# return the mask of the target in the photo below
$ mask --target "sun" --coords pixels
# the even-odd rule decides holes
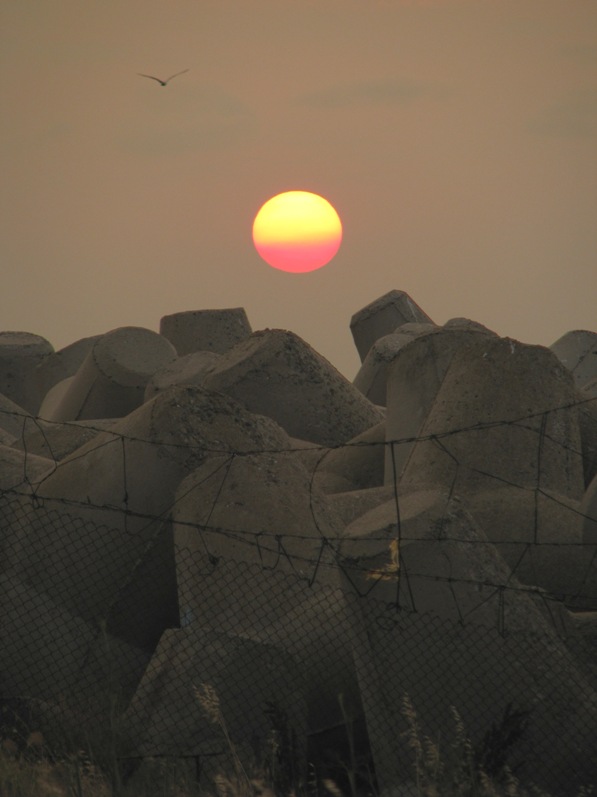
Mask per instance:
[[[342,238],[342,225],[338,214],[332,205],[320,195],[305,191],[287,191],[274,196],[262,205],[254,220],[253,227],[253,241],[258,253],[270,266],[283,271],[295,273],[303,273],[316,270],[327,264],[337,254]]]

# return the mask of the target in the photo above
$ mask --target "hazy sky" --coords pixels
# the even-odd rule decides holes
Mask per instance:
[[[0,8],[1,140],[1,256],[0,329],[32,331],[49,339],[57,349],[82,337],[130,324],[158,330],[160,317],[179,311],[244,306],[254,330],[277,326],[295,331],[352,379],[359,363],[349,330],[350,315],[391,288],[405,290],[438,324],[458,315],[474,318],[500,334],[547,346],[569,329],[597,329],[597,2],[591,0],[130,0],[4,0]],[[251,225],[258,208],[273,194],[292,189],[315,191],[333,203],[344,224],[344,239],[339,253],[326,268],[306,274],[287,274],[268,267],[252,248]],[[165,88],[135,73],[165,76],[190,68]]]

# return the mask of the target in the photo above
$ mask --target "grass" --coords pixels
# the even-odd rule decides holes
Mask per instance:
[[[145,759],[142,766],[126,779],[120,766],[118,727],[112,720],[108,731],[87,736],[87,744],[69,750],[63,734],[58,733],[52,745],[37,728],[29,730],[15,717],[12,725],[3,722],[0,732],[0,797],[330,797],[378,797],[372,774],[366,788],[361,787],[363,773],[356,773],[357,756],[349,739],[350,761],[344,764],[349,791],[342,791],[334,780],[319,779],[311,767],[302,779],[297,774],[285,715],[275,706],[269,705],[272,728],[263,761],[248,763],[231,738],[215,690],[208,684],[201,684],[193,690],[198,709],[206,715],[227,742],[227,758],[205,783],[199,784],[189,762],[163,758]],[[401,741],[411,751],[412,771],[407,773],[414,797],[551,797],[546,792],[523,786],[508,766],[508,758],[526,729],[527,716],[509,706],[501,720],[489,730],[482,744],[476,750],[472,745],[459,713],[452,709],[454,731],[449,742],[443,744],[422,734],[416,710],[408,696],[404,696],[401,710],[407,728]],[[589,788],[580,790],[578,797],[587,797],[594,792]],[[100,738],[100,747],[93,748]]]

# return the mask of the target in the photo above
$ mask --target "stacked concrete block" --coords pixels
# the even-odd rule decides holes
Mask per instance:
[[[65,458],[38,488],[38,497],[43,500],[47,513],[20,535],[16,569],[19,577],[43,590],[57,602],[90,622],[106,619],[110,630],[139,645],[151,649],[165,625],[177,622],[177,601],[169,515],[180,480],[216,451],[288,447],[287,437],[275,424],[265,418],[255,419],[229,398],[190,387],[167,390]],[[55,512],[55,521],[48,521],[48,510]]]
[[[199,351],[179,357],[155,373],[150,379],[145,389],[144,400],[148,401],[160,392],[174,385],[200,385],[204,382],[205,376],[216,364],[220,358],[219,354],[209,351]]]
[[[352,316],[350,326],[354,341],[362,362],[364,361],[373,344],[382,337],[392,333],[399,327],[407,323],[426,324],[433,324],[432,320],[404,291],[392,290],[367,305]]]
[[[161,335],[135,327],[122,328],[45,355],[33,368],[44,397],[38,417],[0,394],[0,603],[3,689],[54,701],[69,693],[82,712],[104,711],[114,690],[131,700],[124,722],[138,755],[205,755],[219,761],[225,742],[196,699],[194,686],[214,687],[225,721],[244,761],[271,739],[273,711],[279,711],[301,740],[297,755],[304,763],[305,735],[321,746],[346,720],[338,694],[360,722],[364,713],[380,791],[390,793],[407,768],[400,701],[409,692],[425,734],[450,736],[450,706],[456,706],[474,740],[479,741],[510,703],[531,712],[531,729],[519,750],[528,763],[522,782],[550,786],[540,766],[546,759],[574,790],[591,775],[590,750],[597,722],[594,665],[576,638],[597,609],[597,417],[591,397],[591,334],[575,333],[552,351],[500,338],[477,322],[457,317],[438,328],[404,292],[392,291],[353,316],[351,327],[363,365],[352,385],[302,339],[284,330],[251,331],[242,309],[178,313],[161,319]]]
[[[29,412],[36,413],[39,407],[41,399],[36,377],[36,368],[43,359],[54,351],[53,346],[43,337],[27,332],[5,331],[0,333],[0,393]]]
[[[46,420],[61,421],[113,418],[124,417],[143,403],[146,385],[155,372],[177,357],[176,351],[167,339],[149,330],[138,327],[122,327],[107,333],[96,340],[57,405],[50,412],[46,407],[44,416]]]
[[[558,358],[572,373],[577,386],[581,388],[597,378],[597,333],[584,330],[574,330],[565,334],[550,346],[551,349]]]
[[[224,353],[251,334],[252,330],[244,308],[230,308],[232,309],[188,311],[172,314],[163,317],[160,322],[160,333],[173,344],[179,356],[200,351],[208,351],[218,353]]]
[[[251,412],[272,418],[293,437],[325,445],[339,445],[363,432],[383,419],[383,413],[370,402],[323,357],[296,335],[284,330],[266,330],[255,333],[226,353],[206,376],[204,384],[207,388],[230,395]]]

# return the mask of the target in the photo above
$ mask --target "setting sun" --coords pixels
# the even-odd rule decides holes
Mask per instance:
[[[342,226],[337,212],[327,200],[316,194],[305,191],[289,191],[274,196],[261,207],[255,218],[253,226],[253,242],[260,256],[270,265],[277,269],[288,272],[301,273],[316,270],[327,264],[337,253],[342,239]]]

